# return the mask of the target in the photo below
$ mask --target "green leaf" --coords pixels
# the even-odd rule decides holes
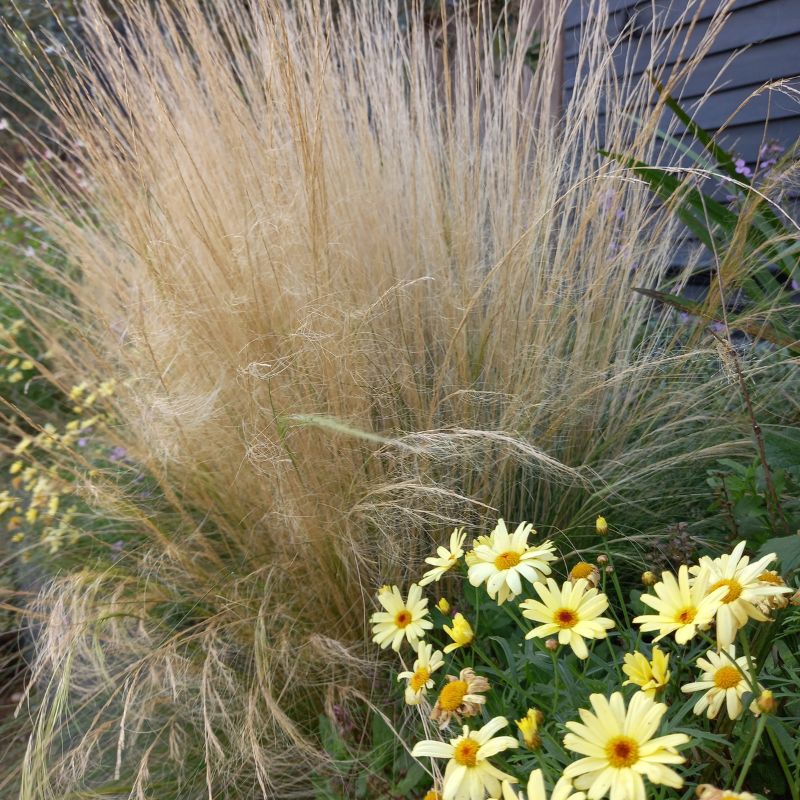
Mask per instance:
[[[780,569],[782,573],[788,573],[800,567],[800,533],[788,536],[776,537],[769,539],[763,543],[758,552],[757,556],[762,557],[770,553],[776,553],[779,560]]]

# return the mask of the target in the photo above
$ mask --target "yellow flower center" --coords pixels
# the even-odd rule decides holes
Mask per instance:
[[[412,615],[409,610],[404,608],[395,615],[395,624],[398,628],[403,629],[409,625],[412,621]]]
[[[423,799],[424,800],[442,800],[442,795],[437,791],[432,789],[427,792]]]
[[[409,684],[413,691],[418,692],[424,687],[430,677],[430,671],[425,667],[419,667],[414,673],[410,679]]]
[[[757,580],[775,585],[784,585],[784,581],[780,576],[767,571],[763,573],[758,576]]]
[[[476,767],[477,753],[480,745],[474,740],[467,738],[458,743],[455,747],[453,757],[457,764],[472,767]]]
[[[742,591],[742,587],[740,583],[732,579],[723,579],[718,581],[709,588],[709,593],[719,588],[724,586],[728,587],[728,593],[723,597],[721,602],[726,604],[732,602],[738,598]]]
[[[611,766],[615,768],[628,768],[634,765],[639,759],[639,747],[637,741],[630,737],[622,735],[613,738],[608,741],[605,748],[607,758]]]
[[[578,623],[579,619],[577,614],[573,610],[565,608],[559,608],[554,614],[553,618],[555,623],[556,624],[563,628],[572,628]]]
[[[518,565],[520,562],[520,556],[517,552],[511,551],[507,551],[500,554],[495,560],[495,565],[498,570],[506,570]]]
[[[442,689],[438,699],[438,703],[441,709],[448,712],[453,712],[461,706],[464,697],[468,691],[468,686],[466,682],[462,680],[456,680],[451,682]]]
[[[685,625],[693,622],[696,616],[697,610],[695,607],[687,607],[680,610],[675,616],[675,621]]]
[[[592,564],[585,562],[579,562],[574,566],[570,572],[570,576],[574,579],[589,578],[592,574],[594,570],[594,566]]]
[[[714,677],[714,682],[717,687],[721,689],[725,689],[732,688],[738,685],[742,678],[740,671],[735,667],[731,665],[727,665],[722,667],[715,672]]]

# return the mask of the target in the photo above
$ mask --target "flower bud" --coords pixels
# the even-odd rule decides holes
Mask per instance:
[[[437,601],[436,607],[445,615],[449,614],[451,607],[447,599],[442,597]]]
[[[598,564],[603,565],[607,564],[608,562],[608,557],[602,554],[598,556],[596,560]]]
[[[607,535],[609,530],[607,521],[604,517],[598,516],[596,520],[596,531],[598,535],[603,536]]]
[[[646,586],[652,586],[656,584],[658,580],[656,574],[649,570],[642,573],[641,582]]]
[[[767,689],[763,689],[756,702],[759,710],[766,714],[774,714],[777,708],[777,702],[774,697],[773,692]]]
[[[545,718],[541,710],[530,708],[524,718],[514,721],[522,734],[524,743],[529,749],[534,750],[538,749],[541,745],[541,738],[537,730]]]
[[[611,565],[607,565],[605,568],[605,573],[610,574],[614,572],[614,567]]]
[[[557,638],[550,638],[545,641],[545,646],[548,650],[552,651],[556,651],[559,645]]]

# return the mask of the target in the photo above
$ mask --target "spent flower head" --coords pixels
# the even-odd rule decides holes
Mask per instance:
[[[448,726],[453,716],[460,722],[462,717],[468,717],[475,716],[480,713],[481,707],[487,701],[482,693],[490,690],[490,685],[487,679],[478,675],[470,668],[461,669],[459,676],[447,675],[447,682],[440,692],[431,714],[431,719],[439,724],[442,729]]]

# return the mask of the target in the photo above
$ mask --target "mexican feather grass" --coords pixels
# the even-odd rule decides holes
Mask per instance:
[[[749,427],[712,341],[682,333],[674,314],[632,291],[633,286],[662,286],[685,233],[628,170],[597,155],[599,145],[649,161],[676,159],[656,130],[665,121],[648,77],[615,78],[613,45],[605,39],[606,3],[597,2],[580,50],[579,81],[562,110],[556,104],[561,55],[556,42],[564,3],[521,4],[517,18],[492,17],[487,5],[458,3],[443,13],[403,12],[376,0],[345,4],[179,0],[170,4],[127,3],[124,23],[113,26],[93,1],[83,11],[90,53],[64,55],[71,67],[42,88],[59,123],[61,164],[40,175],[25,211],[61,248],[77,273],[59,273],[69,303],[37,297],[28,286],[9,287],[51,344],[58,385],[116,377],[113,436],[152,479],[154,500],[141,503],[135,489],[75,461],[76,490],[129,539],[114,565],[96,566],[92,560],[51,582],[39,598],[31,695],[33,729],[21,774],[22,797],[309,797],[309,775],[326,767],[315,732],[319,713],[376,695],[367,621],[378,585],[400,581],[458,524],[528,519],[566,550],[610,506],[634,526],[631,555],[703,493],[702,466],[721,455],[749,450]],[[771,391],[752,390],[759,411],[779,402],[784,379],[774,356],[747,346],[742,361]],[[726,9],[721,7],[702,41],[668,82],[690,73],[717,33]],[[496,47],[535,29],[544,31],[533,71],[522,47]],[[653,34],[653,66],[681,34]],[[83,192],[64,192],[64,183],[79,165],[86,180]],[[45,50],[31,56],[34,68],[50,75]]]

